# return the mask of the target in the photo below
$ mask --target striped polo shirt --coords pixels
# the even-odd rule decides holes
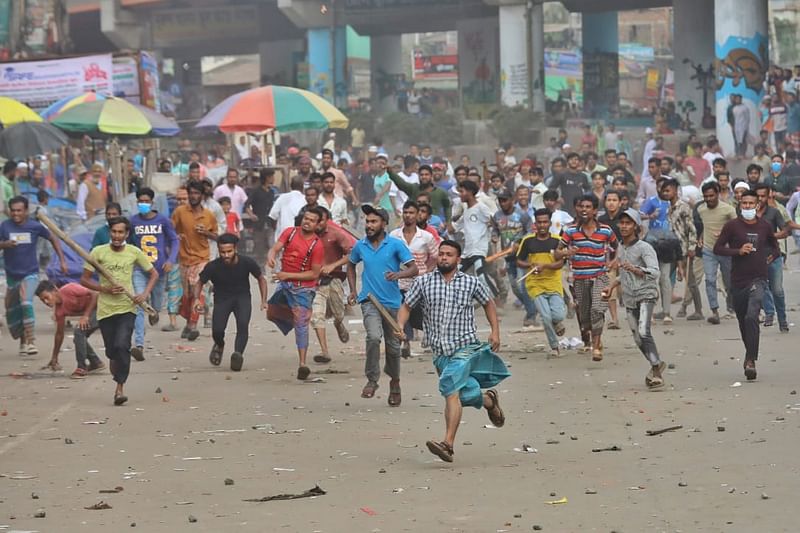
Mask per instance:
[[[596,222],[595,231],[588,236],[577,223],[570,224],[563,229],[561,241],[564,246],[571,246],[577,249],[570,262],[574,275],[574,279],[592,279],[606,272],[606,253],[609,247],[615,249],[618,243],[616,236],[610,226]]]

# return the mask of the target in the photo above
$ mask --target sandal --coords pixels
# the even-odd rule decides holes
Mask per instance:
[[[62,371],[63,369],[61,365],[59,363],[51,361],[40,369],[41,370],[50,370],[54,372]]]
[[[651,367],[646,376],[645,381],[646,384],[649,388],[654,377],[653,371]],[[667,367],[667,365],[665,362],[661,361],[658,366],[659,370],[659,374],[663,374]]]
[[[490,420],[494,426],[499,428],[503,426],[505,422],[504,414],[499,404],[499,397],[497,391],[494,389],[489,389],[486,393],[488,397],[492,400],[492,406],[486,409]]]
[[[88,373],[86,369],[80,368],[76,368],[70,376],[71,379],[83,379],[87,377]]]
[[[128,400],[127,396],[123,395],[115,395],[114,398],[114,405],[116,406],[120,406],[127,402]]]
[[[311,372],[309,368],[306,366],[300,366],[298,369],[297,375],[297,379],[299,380],[303,380],[303,381],[307,379]]]
[[[88,373],[92,374],[96,373],[100,373],[106,369],[106,365],[101,361],[98,361],[96,365],[89,364]]]
[[[209,360],[211,364],[218,367],[221,363],[223,355],[222,351],[223,349],[215,344],[212,348],[209,355]]]
[[[619,330],[620,328],[619,324],[615,321],[611,321],[613,322],[609,322],[607,329],[610,330]]]
[[[339,339],[343,344],[349,342],[350,337],[349,332],[346,328],[343,322],[335,322],[334,325],[338,335]]]
[[[400,406],[401,402],[401,392],[399,380],[390,380],[390,393],[388,397],[388,405],[394,407]]]
[[[328,364],[333,360],[328,355],[322,354],[320,354],[313,357],[313,361],[320,364]]]
[[[441,459],[446,462],[453,462],[454,449],[451,446],[444,442],[427,441],[426,444],[428,448],[433,454],[437,456]]]
[[[592,360],[596,362],[602,361],[603,357],[603,353],[602,349],[596,349],[592,350]]]
[[[362,388],[361,398],[373,398],[376,392],[379,387],[378,383],[370,381]]]
[[[664,386],[664,382],[663,378],[657,377],[652,377],[647,384],[648,388],[652,390],[663,387]]]
[[[553,324],[555,333],[559,337],[563,337],[566,331],[566,327],[562,320]]]
[[[747,380],[750,381],[757,379],[757,373],[754,360],[745,360],[744,367],[744,372]]]

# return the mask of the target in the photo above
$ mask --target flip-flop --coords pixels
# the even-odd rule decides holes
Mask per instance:
[[[453,448],[446,443],[445,442],[427,441],[426,444],[429,450],[432,453],[437,456],[444,461],[449,463],[453,462],[453,457],[454,453]]]
[[[592,350],[592,360],[596,362],[602,361],[603,357],[603,353],[602,349],[596,349]]]
[[[220,366],[223,356],[222,349],[216,345],[214,345],[211,350],[209,356],[209,360],[212,365],[216,366]]]
[[[388,397],[388,405],[394,407],[400,406],[401,402],[401,390],[400,386],[399,381],[391,380],[390,383],[390,393]]]
[[[373,398],[379,386],[376,382],[368,382],[362,390],[361,397],[364,398]]]
[[[123,395],[115,395],[114,398],[114,405],[116,406],[120,406],[127,402],[128,400],[127,396]]]
[[[498,428],[503,426],[505,422],[504,414],[499,404],[499,395],[495,389],[489,389],[486,393],[488,397],[492,399],[492,405],[487,411],[489,418],[493,425]]]
[[[327,364],[331,362],[332,360],[329,356],[322,354],[318,354],[320,355],[315,355],[313,358],[314,362],[321,364]]]
[[[335,322],[334,326],[337,332],[339,339],[343,344],[349,342],[350,336],[349,332],[343,322]]]
[[[300,366],[298,369],[297,375],[297,379],[300,380],[306,380],[310,374],[310,369],[306,366]]]
[[[663,378],[656,377],[652,377],[647,385],[650,390],[653,390],[661,388],[665,385]]]
[[[565,333],[566,331],[566,327],[563,322],[563,321],[559,321],[554,324],[554,328],[555,332],[558,337],[562,337]]]

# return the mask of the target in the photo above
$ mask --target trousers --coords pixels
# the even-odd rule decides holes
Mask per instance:
[[[771,316],[777,314],[779,324],[783,325],[787,323],[786,313],[785,296],[783,285],[783,257],[779,257],[768,265],[768,289],[765,293],[764,298],[764,311],[766,315]]]
[[[162,309],[167,283],[167,275],[160,275],[153,288],[150,295],[150,302],[153,308],[158,312]],[[138,307],[134,329],[134,345],[140,347],[144,347],[145,329],[145,311],[140,307]],[[132,276],[134,292],[138,295],[145,290],[149,278],[149,274],[144,273],[140,268],[135,268]]]
[[[114,381],[119,384],[124,384],[129,376],[131,355],[131,339],[137,314],[131,312],[114,315],[99,320],[99,325],[104,342],[107,357],[110,361],[110,368]]]
[[[385,342],[385,361],[384,372],[393,379],[400,379],[400,371],[401,345],[399,340],[395,335],[392,328],[382,316],[378,310],[371,302],[367,301],[361,303],[363,321],[366,332],[366,352],[365,375],[369,381],[377,383],[380,377],[380,351],[381,339]],[[386,309],[396,318],[398,309]]]
[[[555,331],[555,324],[565,320],[567,311],[565,302],[561,294],[551,292],[537,295],[533,298],[533,302],[541,317],[542,322],[550,348],[553,349],[558,349],[558,337]]]
[[[90,365],[96,365],[100,362],[98,356],[88,341],[90,336],[99,329],[95,313],[90,317],[89,328],[85,331],[80,329],[77,325],[73,328],[73,338],[77,367],[83,369],[87,369],[87,359]]]
[[[730,280],[731,258],[727,256],[719,256],[714,254],[712,250],[704,247],[703,254],[703,261],[705,280],[706,293],[710,308],[713,312],[719,308],[717,293],[717,276],[718,270],[721,271],[724,286],[726,293],[726,305],[728,310],[733,309]]]
[[[759,314],[763,304],[764,295],[767,287],[767,281],[759,278],[743,288],[733,288],[733,304],[739,327],[742,340],[746,350],[745,359],[757,361],[758,357],[760,337]]]
[[[249,324],[252,311],[251,294],[222,295],[215,293],[212,317],[212,337],[217,347],[223,347],[225,343],[225,331],[230,315],[233,314],[236,324],[236,334],[234,344],[234,351],[243,354],[249,338]]]
[[[628,323],[632,331],[635,343],[645,357],[652,366],[657,366],[661,362],[651,330],[652,317],[655,306],[655,301],[649,300],[640,302],[636,307],[626,307],[626,311]]]

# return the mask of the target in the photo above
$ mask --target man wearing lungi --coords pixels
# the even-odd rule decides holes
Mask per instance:
[[[10,218],[0,223],[0,248],[3,252],[8,290],[6,296],[7,323],[12,337],[20,340],[19,355],[37,355],[34,332],[35,318],[33,304],[33,299],[39,280],[39,263],[37,255],[37,243],[39,238],[49,239],[59,259],[62,274],[68,274],[66,262],[58,239],[51,235],[47,229],[37,221],[29,219],[28,206],[28,199],[21,195],[8,200]]]
[[[439,392],[446,398],[445,413],[446,431],[443,441],[430,440],[426,443],[429,450],[447,463],[453,461],[455,436],[461,420],[463,406],[486,408],[490,420],[495,427],[503,427],[505,419],[496,390],[490,389],[511,375],[503,362],[495,353],[500,344],[500,333],[495,304],[488,288],[477,278],[458,270],[462,249],[456,241],[444,240],[439,247],[437,269],[414,280],[398,313],[401,339],[405,337],[402,329],[409,319],[412,307],[421,304],[423,311],[423,328],[434,355],[433,363],[439,375]],[[491,328],[488,343],[481,343],[477,337],[473,301],[482,305]]]

